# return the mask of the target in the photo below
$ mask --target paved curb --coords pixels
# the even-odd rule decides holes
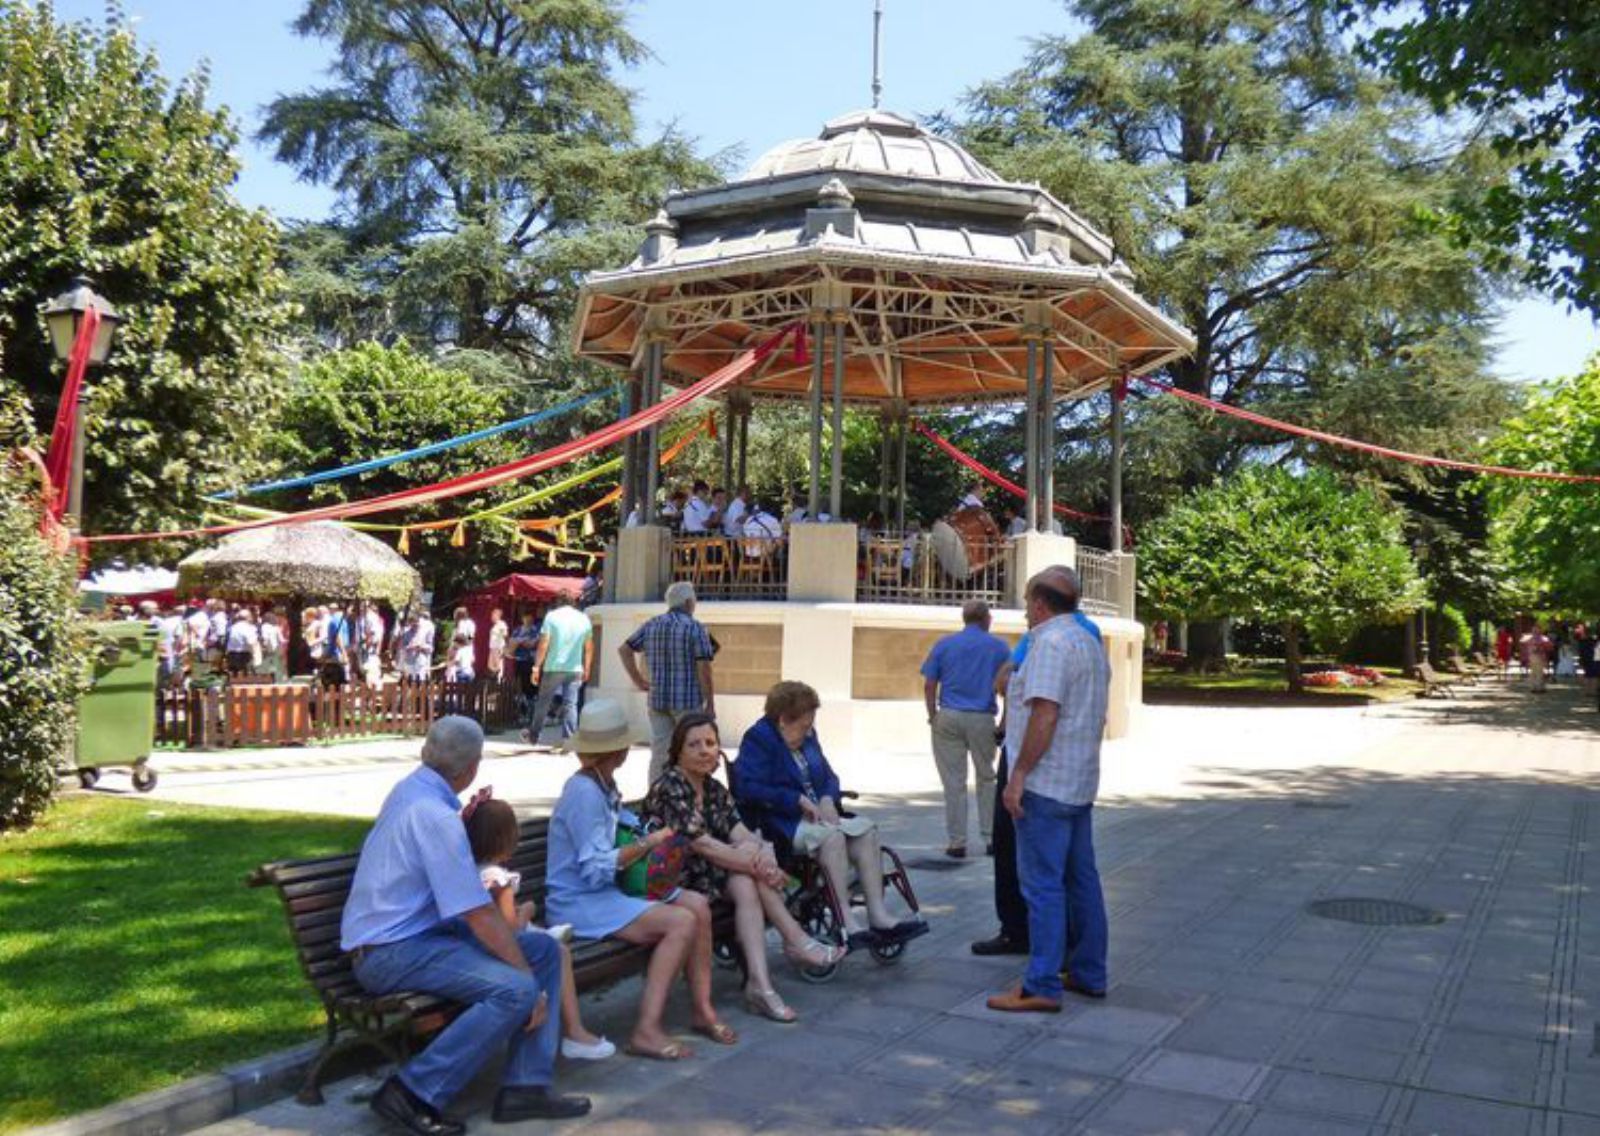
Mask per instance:
[[[312,1042],[128,1099],[110,1106],[27,1131],[26,1136],[174,1136],[238,1116],[295,1093],[320,1046]]]

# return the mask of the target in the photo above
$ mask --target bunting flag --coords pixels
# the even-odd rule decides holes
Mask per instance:
[[[750,373],[782,346],[784,340],[795,333],[796,324],[787,325],[754,349],[744,351],[707,376],[654,405],[575,440],[513,462],[431,484],[366,499],[250,521],[177,530],[99,535],[87,539],[93,543],[118,543],[223,534],[244,529],[323,520],[341,520],[416,506],[477,492],[556,467],[610,446],[669,418],[685,408],[728,387]]]

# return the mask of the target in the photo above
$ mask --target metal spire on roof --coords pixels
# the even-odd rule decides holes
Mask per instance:
[[[880,62],[881,23],[883,14],[882,0],[875,0],[874,7],[872,61],[872,82],[871,89],[873,109],[879,109],[882,88]]]

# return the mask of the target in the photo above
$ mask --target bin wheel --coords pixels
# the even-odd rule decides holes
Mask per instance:
[[[100,779],[100,772],[98,768],[90,767],[82,767],[77,770],[77,775],[82,789],[92,789]]]
[[[149,792],[156,786],[158,778],[156,772],[143,766],[135,768],[132,773],[132,783],[135,789],[140,792]]]

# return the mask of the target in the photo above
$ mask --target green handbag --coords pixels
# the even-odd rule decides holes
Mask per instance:
[[[648,856],[643,856],[634,861],[631,865],[617,871],[617,884],[624,893],[636,897],[642,898],[646,895],[648,878]],[[633,827],[619,824],[615,838],[615,846],[620,849],[638,842],[643,835]]]

